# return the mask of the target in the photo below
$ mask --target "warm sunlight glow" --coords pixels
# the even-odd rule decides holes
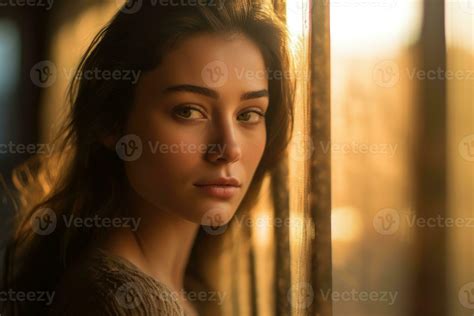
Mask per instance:
[[[297,55],[300,48],[301,50],[301,42],[305,33],[308,29],[309,17],[309,0],[291,0],[287,2],[287,23],[290,39],[290,46],[294,54]]]
[[[268,210],[264,210],[259,212],[256,216],[255,221],[255,241],[258,246],[265,247],[269,245],[270,239],[270,235],[272,232],[272,219]]]
[[[417,34],[412,31],[420,29],[416,26],[420,23],[421,9],[421,0],[331,0],[331,36],[333,52],[336,54],[374,54],[382,52],[390,52],[399,48],[400,43],[408,43],[414,40]]]
[[[295,103],[299,105],[295,109],[295,122],[292,141],[289,150],[289,188],[290,216],[291,222],[290,229],[290,251],[291,279],[294,284],[306,283],[309,269],[305,256],[309,251],[312,230],[307,229],[305,223],[309,211],[307,200],[309,191],[307,184],[309,169],[309,144],[307,140],[309,136],[309,120],[308,89],[304,83],[307,79],[305,75],[299,75],[295,77],[298,82]],[[308,63],[309,31],[309,0],[288,0],[287,5],[287,15],[290,43],[295,63],[295,74],[306,74],[309,67]],[[304,311],[301,307],[301,299],[293,291],[291,297],[292,316],[303,315]]]
[[[281,231],[282,227],[279,221],[274,217],[270,183],[272,179],[267,175],[264,179],[261,192],[258,203],[252,215],[252,222],[253,220],[252,231],[253,240],[255,247],[255,254],[256,286],[256,291],[261,303],[258,306],[258,315],[271,315],[275,314],[273,307],[274,303],[272,294],[274,274],[274,262],[269,259],[275,257],[274,249],[275,243],[274,236],[275,232]]]
[[[460,46],[469,50],[474,51],[474,0],[452,0],[446,3],[446,30],[447,34],[446,39],[449,46]]]
[[[335,242],[355,242],[360,236],[362,228],[362,224],[358,210],[352,207],[340,207],[332,210],[331,219],[332,223],[331,227],[332,231],[332,240]]]

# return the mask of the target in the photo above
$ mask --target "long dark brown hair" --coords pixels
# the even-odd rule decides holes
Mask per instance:
[[[164,54],[179,41],[199,33],[243,34],[254,41],[260,48],[269,72],[281,72],[283,76],[269,80],[270,103],[266,118],[267,140],[265,151],[247,193],[237,211],[238,217],[248,212],[255,203],[265,175],[279,163],[289,142],[293,125],[293,85],[287,75],[290,65],[285,26],[270,7],[257,0],[212,0],[206,5],[160,5],[160,1],[143,1],[141,8],[135,13],[129,10],[134,2],[120,10],[106,26],[98,33],[80,61],[75,78],[69,88],[70,108],[64,125],[55,140],[56,153],[48,157],[36,157],[15,170],[12,178],[18,192],[17,199],[19,206],[14,224],[16,230],[6,250],[3,290],[20,291],[54,291],[62,275],[72,262],[77,261],[83,250],[98,239],[104,231],[93,227],[87,230],[63,226],[59,220],[56,229],[49,235],[38,235],[33,229],[32,220],[38,211],[49,210],[57,216],[72,215],[84,218],[98,216],[111,218],[124,211],[123,198],[129,188],[122,161],[115,152],[105,147],[101,141],[103,137],[112,133],[121,133],[134,100],[135,85],[129,80],[79,80],[81,74],[95,69],[149,72],[159,65]],[[43,314],[47,307],[42,302],[7,302],[3,310],[9,315],[26,315]],[[201,231],[195,243],[200,242]]]

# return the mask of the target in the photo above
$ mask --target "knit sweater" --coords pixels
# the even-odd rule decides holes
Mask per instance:
[[[133,316],[185,316],[184,309],[176,296],[167,286],[141,271],[129,261],[100,249],[95,249],[85,262],[77,266],[64,277],[57,288],[55,298],[48,315],[52,316],[67,315],[75,316],[94,315]]]

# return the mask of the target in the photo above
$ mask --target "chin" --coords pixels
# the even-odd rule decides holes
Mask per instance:
[[[204,226],[222,226],[226,225],[230,222],[233,217],[235,213],[235,207],[229,205],[225,206],[216,205],[201,209],[198,216],[192,221]]]

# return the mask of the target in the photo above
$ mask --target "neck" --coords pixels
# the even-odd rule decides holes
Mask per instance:
[[[183,289],[184,275],[193,244],[198,230],[198,225],[185,220],[163,211],[153,210],[154,214],[150,214],[150,216],[143,216],[143,224],[135,233],[136,244],[141,252],[144,263],[149,267],[147,269],[150,274],[171,287],[176,290]]]
[[[187,264],[196,235],[198,231],[199,225],[186,220],[166,211],[160,210],[139,197],[136,196],[132,198],[133,204],[133,212],[140,220],[140,224],[135,232],[130,229],[121,229],[116,231],[109,236],[104,246],[107,249],[123,257],[139,267],[142,271],[163,283],[173,290],[178,291],[184,289],[184,277]]]

